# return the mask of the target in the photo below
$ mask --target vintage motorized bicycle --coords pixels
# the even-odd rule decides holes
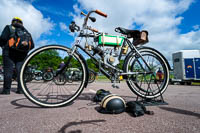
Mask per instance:
[[[43,75],[42,71],[40,70],[35,69],[35,67],[31,66],[27,66],[25,70],[23,71],[25,71],[24,80],[25,82],[29,82],[33,80],[39,81],[43,79],[42,75]]]
[[[21,70],[20,77],[20,81],[25,95],[31,102],[44,107],[57,107],[67,105],[76,99],[87,86],[89,77],[89,72],[85,58],[80,54],[84,52],[91,58],[96,66],[107,78],[111,80],[113,87],[118,88],[118,84],[122,80],[126,80],[127,85],[133,93],[140,97],[147,98],[155,98],[164,93],[167,88],[169,80],[169,65],[165,57],[158,51],[152,48],[142,46],[148,42],[148,31],[130,30],[120,27],[118,27],[114,30],[122,35],[108,35],[95,29],[88,25],[88,20],[95,22],[97,18],[89,16],[93,13],[106,17],[106,14],[98,10],[93,10],[87,14],[81,13],[85,18],[81,29],[74,21],[69,26],[71,32],[79,32],[72,48],[59,45],[49,45],[41,47],[35,50],[26,58]],[[36,60],[40,59],[37,65],[47,64],[59,66],[55,62],[56,59],[65,60],[65,65],[62,69],[58,70],[51,80],[48,82],[37,83],[29,82],[25,82],[26,67]],[[79,74],[81,74],[81,80],[74,81],[70,83],[68,82],[62,85],[57,85],[54,80],[67,72],[71,68],[75,68],[79,69]],[[158,69],[163,72],[163,79],[159,82],[155,82]],[[40,56],[42,55],[49,55],[47,56]],[[128,39],[134,39],[131,41]],[[124,65],[120,65],[121,62]]]
[[[81,81],[82,79],[82,72],[78,69],[74,70],[72,70],[71,69],[70,74],[67,75],[69,80],[70,78],[71,80],[71,82],[76,81]],[[97,74],[96,72],[91,69],[88,68],[88,77],[89,75],[88,79],[88,83],[91,83],[95,81]]]
[[[53,79],[54,75],[54,70],[50,67],[46,68],[48,69],[43,70],[42,79],[45,81],[51,81]]]

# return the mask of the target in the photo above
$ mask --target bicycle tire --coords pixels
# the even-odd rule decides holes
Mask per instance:
[[[155,98],[162,95],[166,90],[169,82],[169,68],[166,61],[161,54],[154,49],[153,48],[143,47],[145,48],[140,48],[138,49],[140,53],[146,61],[148,63],[152,63],[148,65],[152,67],[151,68],[153,72],[150,74],[145,74],[128,76],[127,83],[132,92],[138,96],[144,98],[148,98],[150,99]],[[124,67],[124,71],[128,72],[132,71],[133,72],[140,72],[144,69],[143,65],[140,65],[141,63],[142,62],[138,60],[141,60],[141,57],[135,55],[137,54],[133,52],[130,52],[125,60]],[[155,74],[155,73],[158,69],[158,67],[160,67],[159,69],[162,69],[163,73],[163,79],[159,81],[158,80]],[[154,58],[155,60],[151,62],[150,60],[151,58],[150,57]],[[154,64],[158,63],[157,66]],[[138,62],[140,62],[140,63],[136,64]],[[154,88],[158,87],[157,88],[157,89]]]
[[[47,53],[52,50],[55,51],[59,51],[58,54],[60,56],[62,51],[64,56],[65,54],[67,55],[61,58],[67,57],[65,58],[67,58],[69,54],[70,50],[69,48],[63,46],[57,45],[47,45],[49,46],[44,46],[37,49],[27,56],[21,69],[20,76],[20,82],[25,96],[33,103],[38,105],[42,107],[59,107],[67,105],[72,102],[80,95],[84,88],[87,81],[87,68],[85,65],[84,61],[81,56],[81,55],[76,52],[74,53],[72,58],[77,62],[74,63],[78,63],[79,67],[83,74],[82,75],[82,80],[75,84],[65,84],[61,86],[56,85],[53,81],[44,82],[40,81],[34,81],[26,82],[24,78],[25,78],[26,72],[25,74],[26,67],[32,65],[30,64],[35,62],[33,61],[37,61],[36,59],[46,52]],[[47,61],[51,60],[49,56],[44,57],[48,59],[44,60],[43,58],[43,61]],[[37,64],[41,63],[43,62],[38,62]],[[47,90],[49,91],[47,93],[46,89]]]
[[[45,81],[51,81],[52,80],[54,76],[53,72],[43,72],[42,79]]]
[[[41,75],[39,76],[35,76],[35,80],[38,81],[42,80],[43,78]]]
[[[89,70],[89,76],[88,83],[93,83],[95,81],[96,77],[96,75],[93,71]]]
[[[64,75],[60,75],[53,80],[56,85],[64,85],[67,81],[66,77]],[[63,79],[61,80],[60,77],[61,78]],[[59,81],[59,78],[60,80],[62,81]],[[72,83],[71,81],[70,83]]]

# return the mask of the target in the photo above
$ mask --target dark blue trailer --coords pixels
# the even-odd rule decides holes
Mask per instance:
[[[173,67],[174,79],[173,77],[172,82],[180,82],[180,84],[191,84],[193,82],[200,82],[200,50],[182,50],[180,51],[175,53],[174,52],[172,56],[173,60]]]

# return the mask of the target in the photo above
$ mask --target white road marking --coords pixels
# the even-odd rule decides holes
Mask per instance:
[[[90,92],[95,93],[97,92],[95,90],[89,89]]]
[[[97,91],[90,89],[87,91],[84,90],[83,92],[86,93],[97,93],[95,92]],[[73,93],[77,91],[71,91]]]

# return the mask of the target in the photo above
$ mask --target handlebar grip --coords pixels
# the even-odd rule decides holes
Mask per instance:
[[[87,16],[86,15],[84,12],[81,12],[81,15]]]
[[[94,12],[104,17],[107,17],[107,14],[104,13],[99,10],[97,10]]]
[[[98,32],[96,33],[100,32],[98,30],[93,28],[90,28],[88,29],[94,32]]]

